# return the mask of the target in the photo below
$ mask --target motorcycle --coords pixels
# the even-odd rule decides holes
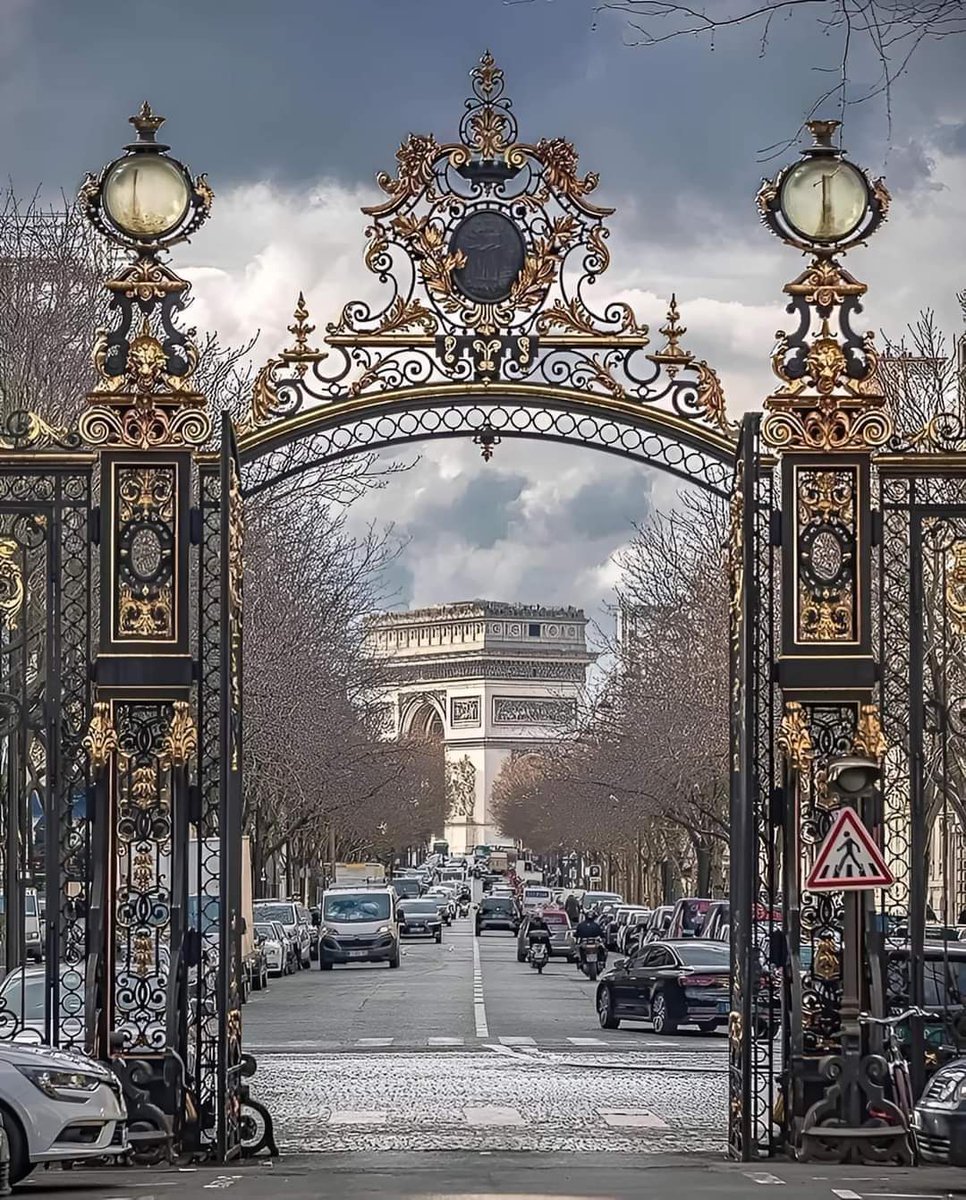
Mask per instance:
[[[458,906],[458,913],[461,918],[468,917],[470,905],[470,900],[468,899],[460,899]]]
[[[580,940],[578,948],[578,957],[577,961],[578,969],[584,972],[591,981],[596,981],[604,962],[603,944],[600,938],[587,938]]]
[[[531,942],[528,953],[528,961],[531,967],[535,969],[541,974],[549,959],[549,941],[545,938],[538,938]]]

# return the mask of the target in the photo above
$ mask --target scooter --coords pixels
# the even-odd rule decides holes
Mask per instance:
[[[461,899],[458,904],[458,915],[462,918],[468,917],[470,905],[469,898]]]
[[[577,962],[579,968],[591,981],[595,981],[604,963],[605,954],[601,938],[587,938],[579,941]]]
[[[545,939],[537,939],[531,943],[528,953],[528,961],[531,967],[536,969],[541,974],[549,959],[549,942]]]

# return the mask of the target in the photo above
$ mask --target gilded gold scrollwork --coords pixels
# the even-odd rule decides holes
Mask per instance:
[[[25,589],[17,542],[12,538],[0,537],[0,614],[9,629],[16,628],[22,610],[25,597]]]
[[[93,770],[101,771],[109,764],[111,757],[118,749],[118,735],[113,722],[110,703],[103,701],[94,702],[91,718],[82,743]]]

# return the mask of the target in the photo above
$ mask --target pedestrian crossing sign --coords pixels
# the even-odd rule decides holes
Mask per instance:
[[[829,890],[840,891],[885,888],[891,887],[895,880],[870,832],[853,809],[844,806],[839,812],[823,843],[806,884],[808,891]]]

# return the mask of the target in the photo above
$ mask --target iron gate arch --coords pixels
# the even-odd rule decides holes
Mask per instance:
[[[288,346],[259,371],[247,411],[212,438],[210,410],[190,384],[198,355],[175,322],[188,288],[148,247],[109,284],[118,320],[96,343],[98,378],[77,431],[56,429],[32,415],[10,415],[0,450],[0,732],[4,745],[4,890],[22,902],[29,870],[43,876],[48,903],[42,1026],[54,1042],[114,1054],[112,1035],[123,1029],[129,1041],[119,1066],[133,1109],[184,1144],[227,1160],[240,1152],[243,1073],[240,960],[243,500],[325,460],[442,437],[473,437],[487,458],[504,436],[580,445],[652,465],[730,499],[733,952],[734,981],[729,1043],[730,1150],[746,1160],[783,1148],[806,1117],[806,1076],[834,1046],[841,990],[830,967],[842,914],[802,895],[802,876],[830,817],[812,787],[825,760],[855,736],[854,713],[829,704],[784,705],[776,668],[793,572],[786,570],[796,515],[783,500],[782,442],[765,442],[757,413],[732,426],[716,372],[684,348],[679,310],[672,297],[658,350],[628,304],[613,299],[596,311],[590,300],[610,261],[605,209],[591,201],[597,176],[578,174],[576,151],[562,139],[521,142],[499,69],[487,53],[476,68],[456,143],[413,134],[399,147],[397,174],[378,177],[385,199],[369,209],[365,261],[388,297],[380,308],[351,301],[314,347],[308,311],[300,296]],[[925,814],[949,803],[949,760],[960,774],[960,693],[966,694],[966,446],[958,420],[938,416],[923,429],[878,446],[872,467],[879,503],[877,626],[881,672],[873,688],[889,743],[885,775],[894,787],[886,818],[913,954],[923,947],[926,906],[922,862]],[[876,365],[846,321],[865,287],[828,262],[787,286],[800,327],[781,349],[799,357],[794,378],[776,357],[782,388],[766,404],[786,414],[814,402],[800,367],[815,347],[829,351],[828,316],[842,308],[844,342]],[[26,952],[24,903],[8,903],[3,918],[7,946]],[[26,1017],[21,1003],[0,1002],[0,1037],[22,1033]],[[202,177],[194,183],[193,229],[205,217],[212,196]],[[781,979],[761,969],[778,934],[787,952]],[[755,1035],[780,1010],[785,1018],[782,1044]],[[851,380],[841,400],[847,415],[866,400]],[[98,229],[99,181],[81,192]],[[914,965],[907,990],[921,1000],[926,981]],[[161,120],[146,110],[134,120],[153,136]],[[936,600],[932,623],[921,622],[924,593]],[[29,862],[42,821],[43,863]]]

